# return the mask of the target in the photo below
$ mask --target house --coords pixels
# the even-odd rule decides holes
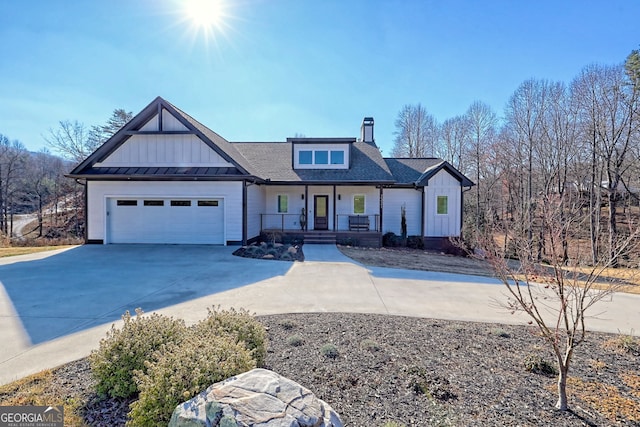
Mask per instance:
[[[362,123],[360,138],[292,138],[279,142],[237,142],[231,143],[164,99],[158,97],[72,171],[67,175],[85,184],[86,212],[86,243],[238,244],[254,241],[264,232],[297,233],[307,241],[320,238],[346,238],[375,246],[380,244],[382,234],[389,231],[401,234],[401,207],[405,209],[408,235],[421,235],[427,243],[435,244],[461,232],[463,192],[474,184],[448,163],[439,159],[409,159],[383,158],[374,140],[374,120],[368,117]]]

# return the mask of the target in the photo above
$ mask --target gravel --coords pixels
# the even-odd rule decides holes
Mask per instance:
[[[554,361],[534,327],[500,325],[378,315],[326,313],[264,316],[258,317],[267,329],[270,342],[265,366],[302,384],[334,408],[347,426],[381,426],[393,421],[409,426],[640,426],[640,386],[630,382],[629,378],[638,378],[638,353],[622,351],[611,343],[618,342],[615,336],[593,332],[576,353],[570,375],[580,380],[577,393],[570,390],[571,412],[562,413],[553,408],[555,400],[555,377],[529,372],[525,369],[525,360]],[[93,426],[124,426],[129,401],[99,400],[91,393],[92,381],[87,360],[83,359],[55,370],[56,381],[68,394],[89,402],[85,407],[85,420]],[[600,396],[589,395],[591,389],[603,391]]]

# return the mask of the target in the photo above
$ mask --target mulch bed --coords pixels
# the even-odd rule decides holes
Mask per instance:
[[[304,255],[302,249],[302,245],[293,245],[289,244],[260,242],[242,247],[233,252],[233,255],[247,258],[262,259],[269,259],[281,261],[304,261]]]
[[[266,367],[301,383],[334,408],[347,426],[383,426],[386,422],[395,421],[408,426],[640,426],[640,378],[637,373],[640,354],[622,350],[615,345],[619,337],[591,332],[587,342],[578,348],[571,371],[570,405],[574,410],[563,413],[555,410],[555,377],[525,370],[525,360],[554,361],[534,327],[500,325],[378,315],[328,313],[263,316],[257,318],[267,327],[269,339]],[[67,389],[68,395],[87,400],[85,419],[95,426],[124,426],[128,402],[96,400],[91,391],[92,380],[86,359],[65,366],[55,372],[57,385]]]

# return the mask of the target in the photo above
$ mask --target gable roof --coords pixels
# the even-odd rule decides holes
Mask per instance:
[[[428,186],[429,180],[441,170],[445,170],[458,180],[463,187],[470,187],[476,185],[449,163],[439,158],[384,158],[395,179],[397,184],[401,185],[424,186]]]
[[[157,97],[87,158],[73,169],[67,176],[74,178],[83,178],[94,177],[108,178],[137,177],[149,179],[161,177],[167,178],[178,177],[222,178],[246,176],[253,176],[253,167],[235,148],[231,143],[161,97]],[[135,134],[156,133],[161,132],[140,132],[141,128],[155,117],[161,117],[163,109],[167,111],[181,123],[189,131],[173,133],[188,133],[196,136],[225,160],[235,166],[231,168],[139,168],[133,167],[129,168],[95,167],[96,163],[103,161]]]
[[[273,183],[309,182],[330,184],[335,183],[366,183],[389,184],[393,183],[394,179],[378,148],[368,143],[358,142],[351,142],[351,164],[349,169],[293,169],[293,143],[290,138],[287,142],[236,142],[232,143],[244,157],[250,161],[256,170],[256,174],[264,179],[268,179]]]

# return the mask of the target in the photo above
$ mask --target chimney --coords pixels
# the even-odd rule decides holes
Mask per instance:
[[[363,142],[370,143],[375,145],[374,134],[374,121],[373,117],[364,117],[361,128],[361,139]]]

